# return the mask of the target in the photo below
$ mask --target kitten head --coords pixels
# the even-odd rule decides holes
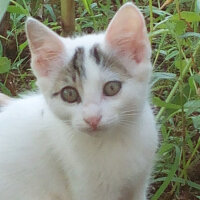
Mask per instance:
[[[91,134],[99,132],[108,132],[132,125],[140,113],[143,108],[148,95],[148,84],[151,73],[151,64],[150,60],[151,54],[151,50],[143,15],[133,3],[128,3],[120,8],[110,23],[105,33],[88,35],[74,38],[62,38],[41,23],[34,19],[29,18],[26,23],[26,30],[32,57],[32,68],[37,78],[37,83],[47,102],[50,108],[56,116],[62,120],[72,128],[79,132],[85,132]]]

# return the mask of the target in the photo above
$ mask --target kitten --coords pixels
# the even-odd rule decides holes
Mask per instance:
[[[2,108],[2,107],[7,106],[5,105],[9,104],[9,102],[13,99],[9,97],[8,96],[1,93],[0,94],[0,113]]]
[[[11,98],[6,95],[5,95],[1,93],[0,94],[0,107],[8,104],[11,99]]]
[[[23,98],[9,102],[0,114],[0,200],[146,200],[148,181],[150,175],[158,142],[158,136],[152,111],[148,102],[149,84],[152,68],[150,60],[151,50],[143,16],[137,7],[131,3],[126,3],[116,14],[110,23],[105,33],[95,34],[72,38],[62,38],[41,23],[30,17],[26,22],[26,31],[32,58],[31,66],[36,77],[41,94],[33,94]]]

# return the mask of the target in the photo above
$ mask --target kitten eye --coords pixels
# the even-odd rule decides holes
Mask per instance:
[[[61,96],[63,100],[69,102],[69,103],[73,103],[77,101],[78,102],[80,101],[80,97],[77,90],[75,88],[68,86],[64,88],[61,90]]]
[[[116,95],[120,90],[121,88],[121,82],[119,81],[110,81],[108,82],[104,85],[103,92],[106,96],[112,96]]]

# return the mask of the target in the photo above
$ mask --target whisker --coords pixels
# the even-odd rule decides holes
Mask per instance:
[[[120,113],[120,116],[130,116],[128,115],[133,116],[137,116],[139,114],[137,113]]]
[[[136,123],[137,122],[133,121],[121,119],[120,122],[120,123],[123,122],[121,123],[131,124],[131,125]]]

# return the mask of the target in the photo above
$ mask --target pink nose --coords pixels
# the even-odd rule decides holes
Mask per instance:
[[[84,117],[84,120],[85,122],[90,125],[90,127],[94,130],[96,130],[99,123],[102,117],[103,116],[96,116],[94,117],[90,117],[85,119]]]

